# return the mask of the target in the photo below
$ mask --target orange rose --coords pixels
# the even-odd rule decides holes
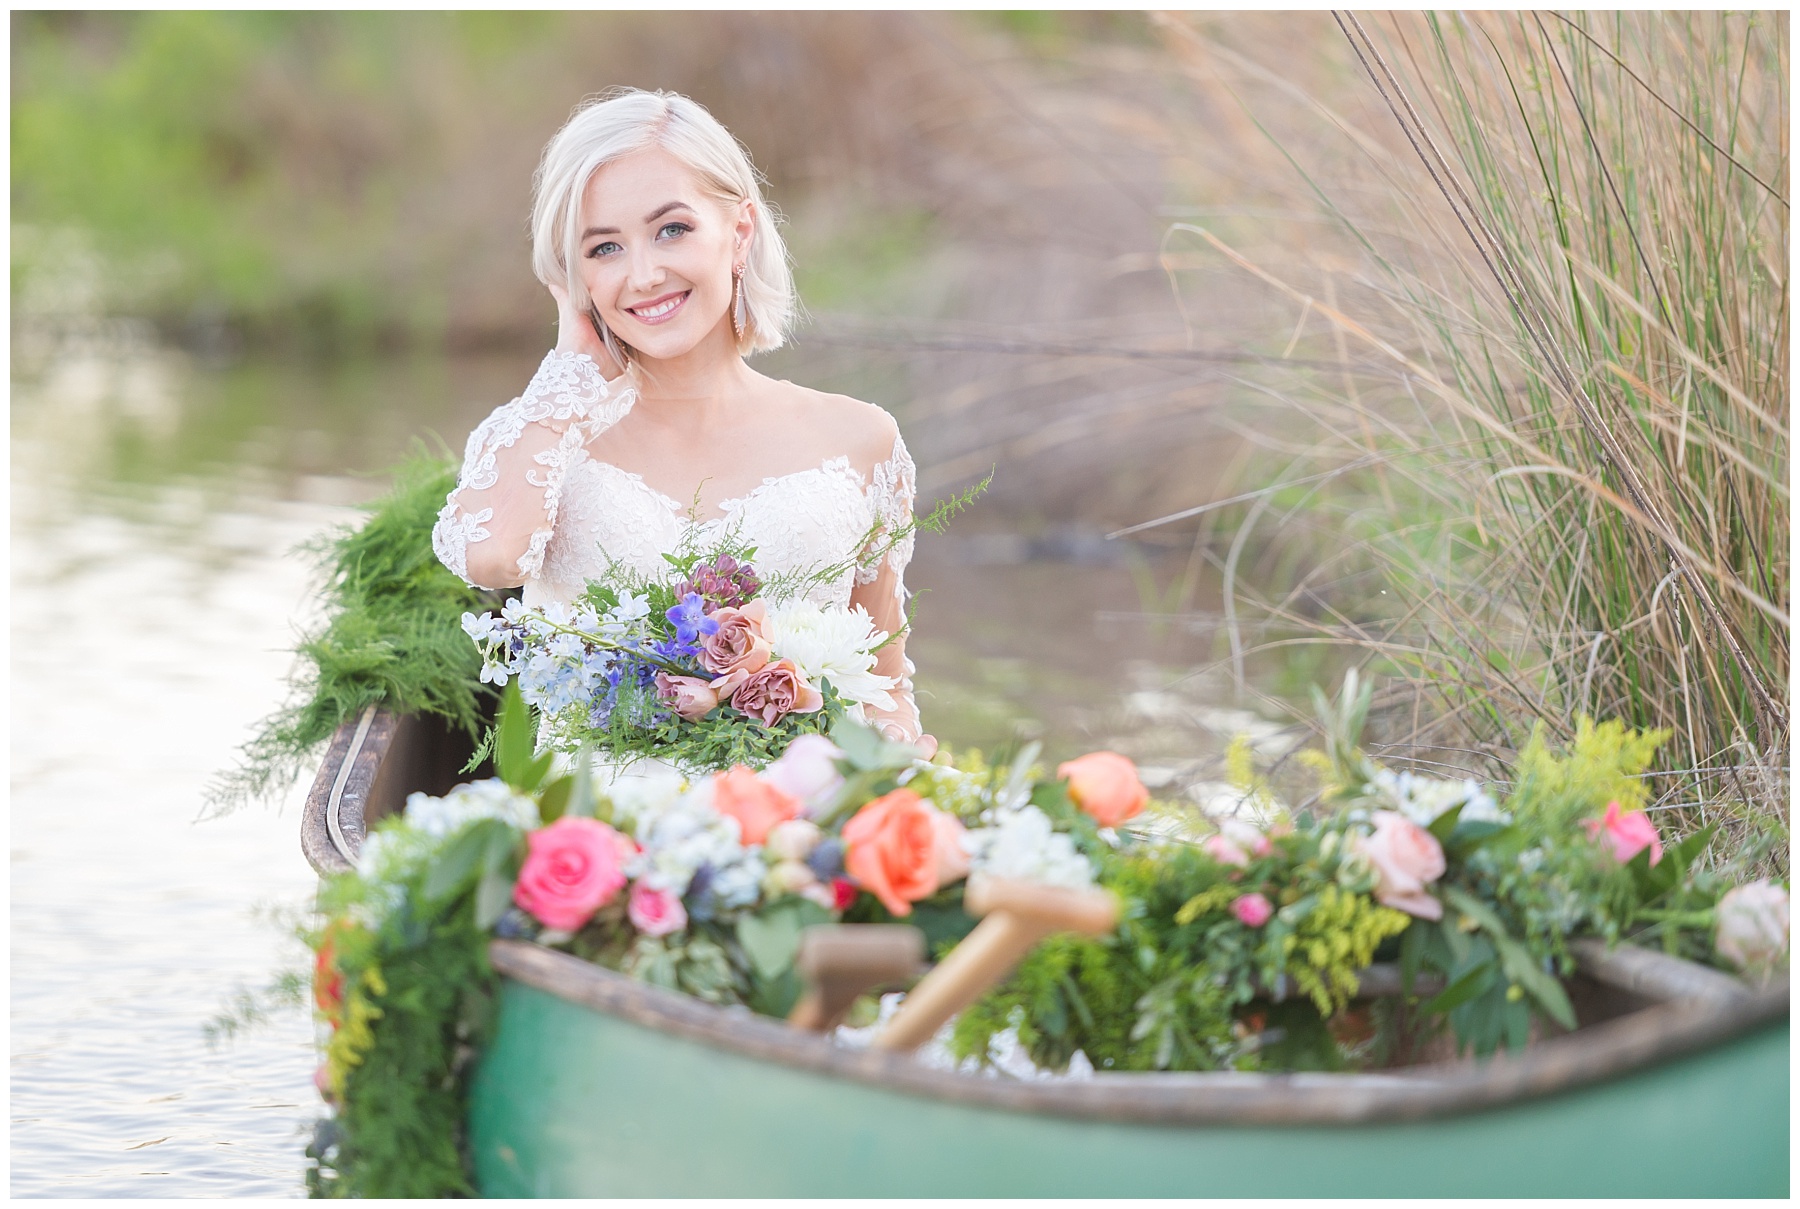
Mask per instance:
[[[1141,784],[1133,761],[1117,753],[1101,750],[1062,764],[1056,774],[1068,780],[1068,794],[1077,806],[1105,827],[1114,827],[1141,812],[1149,798],[1149,791]]]
[[[802,802],[758,777],[752,769],[739,764],[727,772],[715,775],[713,783],[713,807],[720,813],[740,822],[742,844],[748,846],[763,844],[775,825],[801,815]]]
[[[864,805],[842,828],[846,871],[865,889],[874,894],[895,917],[910,915],[912,903],[928,897],[939,887],[939,827],[934,818],[939,812],[912,790],[901,787]]]

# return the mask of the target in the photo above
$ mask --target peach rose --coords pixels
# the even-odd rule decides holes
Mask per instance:
[[[654,681],[658,700],[671,707],[681,718],[691,721],[699,720],[719,704],[719,696],[710,686],[709,681],[698,677],[674,675],[658,671]]]
[[[698,658],[702,665],[717,675],[726,675],[736,672],[754,673],[768,663],[771,656],[771,646],[762,633],[762,624],[766,617],[766,606],[759,598],[740,608],[725,607],[716,609],[709,618],[719,624],[717,631],[701,640]]]
[[[1442,903],[1424,890],[1425,886],[1442,876],[1447,867],[1443,851],[1437,839],[1424,829],[1397,812],[1377,811],[1373,813],[1374,831],[1369,837],[1356,837],[1352,848],[1367,857],[1379,877],[1374,896],[1378,902],[1419,918],[1438,921],[1442,916]]]
[[[893,915],[903,918],[911,913],[911,903],[926,898],[938,889],[939,829],[932,815],[939,813],[914,791],[902,787],[865,804],[843,827],[842,838],[846,846],[845,865],[847,872],[865,889],[874,894]]]
[[[566,816],[527,836],[528,853],[514,888],[513,901],[549,928],[570,932],[578,930],[627,883],[623,866],[638,851],[634,842],[608,825],[591,818]]]
[[[743,677],[728,690],[731,704],[745,714],[760,718],[766,726],[774,726],[789,713],[811,713],[821,709],[825,701],[818,689],[808,684],[793,661],[784,659],[769,663],[753,673],[734,672],[713,683],[722,698],[727,695],[722,686],[740,675]]]
[[[966,830],[960,820],[948,812],[934,807],[932,812],[937,858],[936,869],[939,886],[948,885],[967,876],[970,870],[970,859],[962,844]]]
[[[726,772],[714,775],[712,801],[715,810],[740,822],[741,843],[747,846],[763,845],[776,824],[798,817],[802,808],[799,800],[761,779],[748,767],[739,764]]]
[[[1133,762],[1122,755],[1107,750],[1088,754],[1058,766],[1057,775],[1068,780],[1068,794],[1077,806],[1105,827],[1114,827],[1141,812],[1149,798],[1148,790],[1142,785]]]

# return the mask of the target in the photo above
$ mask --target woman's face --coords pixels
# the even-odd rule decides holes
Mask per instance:
[[[724,326],[723,336],[735,344],[731,323],[734,266],[744,263],[754,228],[751,202],[728,205],[705,193],[692,170],[661,147],[651,147],[606,164],[591,178],[581,201],[578,273],[600,317],[616,337],[651,359],[682,357]]]

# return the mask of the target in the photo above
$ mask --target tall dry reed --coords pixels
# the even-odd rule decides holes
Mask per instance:
[[[1534,724],[1567,734],[1580,713],[1670,729],[1660,804],[1674,827],[1786,816],[1788,622],[1787,353],[1787,28],[1785,14],[1336,16],[1336,74],[1285,72],[1190,19],[1163,19],[1164,42],[1195,78],[1229,93],[1295,197],[1308,198],[1339,238],[1330,256],[1250,255],[1211,225],[1187,224],[1174,241],[1300,312],[1285,352],[1339,357],[1339,375],[1291,370],[1271,390],[1309,415],[1313,429],[1260,440],[1301,487],[1236,506],[1227,555],[1236,560],[1250,525],[1266,547],[1309,542],[1320,563],[1289,581],[1239,578],[1240,609],[1312,632],[1273,640],[1354,643],[1376,652],[1415,702],[1413,742],[1493,750],[1516,745]],[[1374,570],[1397,605],[1371,612],[1324,588]]]

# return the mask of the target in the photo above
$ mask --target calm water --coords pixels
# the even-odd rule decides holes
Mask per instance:
[[[212,1049],[202,1029],[236,994],[306,960],[271,916],[303,910],[315,881],[297,846],[299,786],[282,803],[196,824],[204,785],[282,697],[295,627],[308,619],[311,566],[292,547],[347,517],[412,435],[435,429],[457,446],[474,422],[530,375],[531,358],[361,366],[330,372],[256,364],[208,369],[131,339],[127,331],[15,366],[13,425],[11,1192],[17,1196],[301,1196],[305,1135],[315,1114],[313,1024],[298,1008]],[[1216,784],[1219,738],[1240,730],[1275,743],[1274,726],[1226,707],[1219,676],[1187,674],[1213,650],[1212,636],[1157,635],[1144,624],[1132,578],[1117,564],[1019,561],[1022,542],[924,538],[911,581],[928,589],[913,645],[927,724],[946,740],[991,745],[1040,736],[1052,755],[1108,744],[1140,757],[1160,790],[1203,798]]]

